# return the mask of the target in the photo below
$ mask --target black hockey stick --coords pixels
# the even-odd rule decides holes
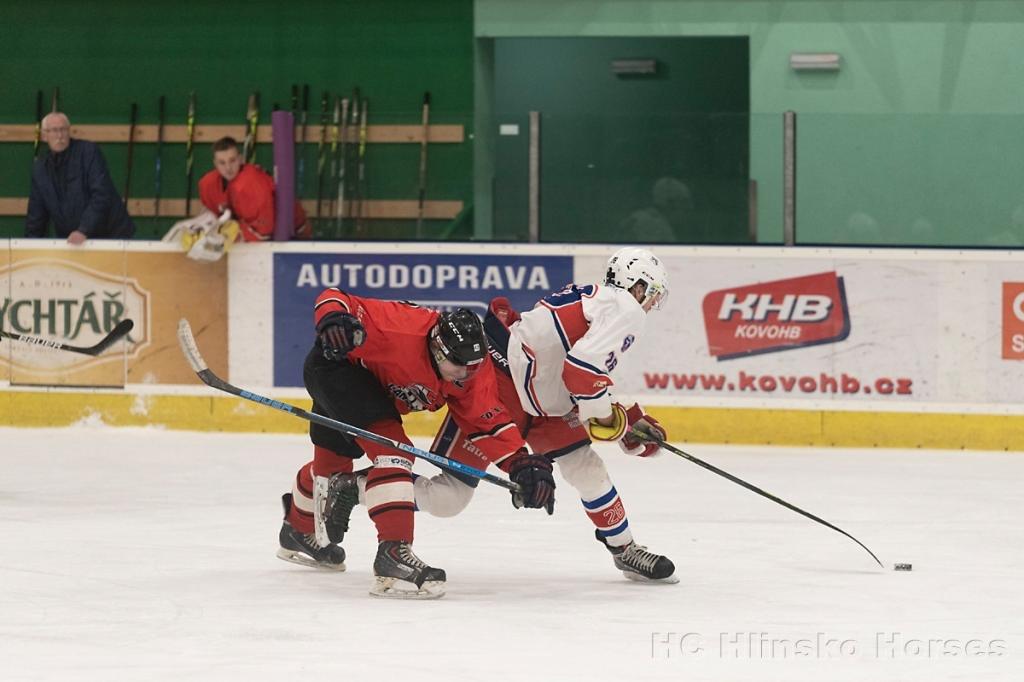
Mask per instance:
[[[429,125],[430,91],[424,93],[422,113],[422,136],[420,150],[418,189],[417,219],[416,228],[416,238],[420,240],[423,236],[423,221],[424,217],[427,168],[428,139]]]
[[[262,405],[288,413],[300,418],[352,436],[361,438],[426,460],[442,468],[489,482],[515,492],[521,492],[521,488],[518,484],[435,453],[417,448],[372,432],[305,410],[293,405],[268,398],[237,387],[221,379],[209,369],[199,351],[190,326],[187,320],[181,319],[178,326],[178,338],[183,353],[198,376],[205,384],[213,388]]]
[[[302,110],[298,118],[301,127],[300,132],[299,150],[297,155],[298,159],[297,184],[297,199],[301,200],[304,195],[305,186],[304,182],[305,168],[305,157],[307,130],[307,123],[309,103],[309,84],[304,84],[302,91]]]
[[[246,132],[243,144],[243,161],[246,163],[253,163],[255,159],[258,130],[260,94],[258,90],[252,92],[248,98],[246,118]]]
[[[329,92],[324,91],[321,101],[321,115],[320,122],[321,126],[317,154],[317,192],[316,215],[316,225],[320,226],[323,213],[324,176],[326,165],[326,156],[328,139],[329,109]]]
[[[133,168],[133,164],[135,131],[137,126],[138,110],[138,104],[132,101],[130,109],[130,116],[128,136],[128,144],[126,166],[125,187],[123,201],[126,208],[129,203],[131,179]]]
[[[330,137],[331,142],[329,154],[330,160],[330,169],[328,181],[328,188],[333,189],[334,184],[337,180],[338,174],[339,134],[341,127],[342,103],[342,99],[339,95],[335,95],[331,130]],[[335,213],[336,209],[336,195],[332,191],[332,195],[327,201],[329,215]]]
[[[66,344],[58,341],[25,335],[18,333],[10,333],[0,329],[0,337],[7,338],[42,347],[93,356],[97,356],[101,354],[112,345],[127,335],[133,328],[135,323],[130,319],[121,320],[101,341],[92,346],[83,347]]]
[[[356,186],[356,195],[358,199],[358,207],[355,218],[356,224],[356,235],[365,237],[365,224],[364,215],[366,211],[366,174],[365,176],[368,106],[368,98],[363,96],[360,102],[361,106],[361,113],[359,122],[358,155]]]
[[[836,526],[773,495],[680,449],[646,432],[634,427],[631,434],[639,439],[656,443],[661,447],[741,486],[829,528],[834,530],[854,541],[870,554],[879,565],[884,568],[882,563],[875,554],[862,543],[851,535]]]
[[[186,162],[185,166],[186,178],[185,216],[190,218],[190,212],[192,196],[194,161],[194,145],[196,114],[196,96],[195,91],[192,91],[189,96],[186,120]]]
[[[337,193],[337,200],[335,232],[335,236],[341,239],[344,220],[345,183],[346,179],[347,151],[346,146],[349,133],[348,124],[348,116],[349,102],[348,98],[341,98],[341,114],[340,151],[338,156]]]
[[[166,103],[166,96],[160,95],[158,103],[157,145],[155,155],[154,180],[154,231],[158,232],[159,219],[160,215],[160,204],[162,188],[162,160],[164,136]]]
[[[34,133],[33,150],[33,159],[38,158],[41,138],[41,127],[43,115],[43,90],[37,90],[36,99],[36,120]]]

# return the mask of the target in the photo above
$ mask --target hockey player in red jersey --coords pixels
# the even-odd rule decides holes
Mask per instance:
[[[265,241],[273,238],[275,226],[275,184],[272,177],[256,165],[244,163],[235,140],[229,136],[218,140],[213,144],[214,168],[200,178],[198,185],[202,205],[215,215],[221,215],[225,209],[231,209],[232,217],[239,222],[241,240],[246,241]],[[305,239],[310,238],[311,232],[301,205],[296,201],[294,209],[295,237]]]
[[[601,459],[591,446],[591,440],[617,441],[626,454],[645,457],[655,454],[659,446],[630,434],[635,426],[664,441],[666,431],[636,403],[628,408],[612,400],[612,377],[621,357],[643,332],[648,312],[661,306],[667,294],[667,274],[658,259],[645,249],[626,247],[610,258],[604,285],[571,285],[542,299],[531,311],[518,315],[503,297],[492,302],[485,324],[501,400],[534,451],[557,463],[563,478],[576,489],[598,539],[612,555],[614,564],[627,578],[644,581],[678,583],[672,561],[634,542],[625,509]],[[454,516],[467,506],[478,481],[448,472],[428,478],[420,477],[415,482],[416,506],[437,516]],[[476,467],[487,465],[475,451],[465,429],[455,420],[445,420],[432,450]]]
[[[314,305],[317,339],[304,364],[304,382],[314,402],[312,411],[411,445],[402,427],[401,414],[422,410],[434,411],[447,404],[449,413],[487,462],[495,463],[523,488],[513,495],[513,505],[554,510],[554,483],[549,459],[528,454],[522,437],[498,399],[494,368],[486,361],[487,345],[480,319],[468,309],[440,313],[411,304],[358,297],[333,288],[323,291]],[[281,529],[279,557],[298,563],[343,571],[344,552],[340,544],[356,494],[352,479],[353,461],[366,453],[374,463],[365,479],[365,504],[378,532],[379,545],[374,565],[376,580],[370,594],[387,597],[432,598],[444,595],[445,572],[422,562],[412,551],[414,521],[413,460],[410,455],[311,423],[314,459],[298,471],[291,495],[284,495],[285,521]]]

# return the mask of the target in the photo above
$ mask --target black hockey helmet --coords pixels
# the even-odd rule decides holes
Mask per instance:
[[[478,369],[486,356],[488,351],[482,322],[476,314],[465,308],[460,308],[453,311],[441,313],[431,332],[430,336],[435,348],[435,360],[439,362],[445,359],[457,365],[465,366],[472,372]]]

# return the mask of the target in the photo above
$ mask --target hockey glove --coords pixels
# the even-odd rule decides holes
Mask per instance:
[[[512,307],[508,298],[501,296],[492,299],[489,306],[490,311],[506,328],[510,328],[513,324],[521,319],[519,313]]]
[[[625,410],[628,426],[624,435],[619,442],[620,447],[628,455],[646,457],[656,454],[660,448],[660,442],[667,438],[667,434],[664,428],[652,417],[644,413],[642,409],[638,404],[634,403],[631,407]],[[654,441],[646,440],[634,434],[634,431],[639,431],[650,436]]]
[[[524,447],[511,457],[507,463],[502,466],[508,473],[511,480],[522,488],[520,492],[512,491],[512,502],[515,508],[531,508],[546,509],[549,515],[553,514],[555,499],[554,493],[555,483],[552,474],[552,462],[546,458],[538,455],[529,455]]]
[[[332,312],[324,316],[317,325],[316,329],[325,359],[339,361],[345,358],[349,352],[362,345],[366,337],[365,329],[360,321],[351,314],[339,312]]]

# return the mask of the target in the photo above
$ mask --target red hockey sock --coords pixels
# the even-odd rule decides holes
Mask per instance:
[[[354,469],[354,461],[352,458],[337,454],[333,450],[320,446],[314,446],[314,456],[312,472],[315,476],[329,477],[336,473],[351,473]]]
[[[291,526],[300,533],[309,534],[314,532],[312,467],[315,463],[309,462],[301,467],[294,480],[292,492],[292,504],[286,519]]]
[[[370,518],[378,528],[378,541],[395,541],[412,542],[414,531],[414,494],[411,470],[414,458],[394,449],[359,439],[359,443],[374,462],[374,466],[368,474],[366,485],[366,504]],[[375,423],[367,427],[368,430],[411,445],[399,422],[390,420]]]

